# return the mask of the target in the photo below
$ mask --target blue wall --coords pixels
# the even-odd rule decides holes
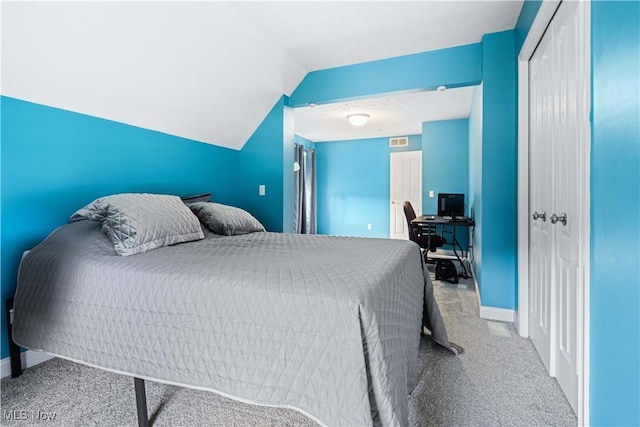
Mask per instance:
[[[515,52],[515,31],[510,31],[488,34],[483,37],[482,135],[481,153],[473,152],[481,157],[481,193],[474,197],[474,203],[478,203],[478,195],[481,199],[480,234],[476,233],[481,244],[481,261],[482,275],[478,276],[482,306],[515,309],[517,302],[517,139],[517,95],[516,90],[517,72]]]
[[[481,80],[482,54],[481,43],[468,45],[375,61],[318,71],[309,72],[291,96],[289,104],[293,107],[306,105],[310,102],[324,103],[403,90],[433,90],[439,86],[458,87],[478,84]]]
[[[465,214],[469,214],[469,163],[469,119],[463,119],[427,122],[422,124],[423,187],[422,212],[437,214],[437,193],[461,193],[465,195]],[[467,229],[456,228],[456,237],[462,248],[466,248],[469,241]],[[429,198],[429,190],[434,190],[435,198]],[[451,249],[448,245],[445,249]]]
[[[261,221],[268,231],[285,232],[293,231],[293,210],[294,206],[293,195],[293,154],[294,148],[293,117],[290,110],[287,106],[288,100],[286,96],[282,96],[243,147],[239,155],[240,171],[240,206],[253,214],[257,219]],[[265,196],[259,196],[258,189],[260,185],[266,185]]]
[[[316,143],[318,226],[318,234],[325,234],[388,238],[390,234],[390,152],[407,150],[389,148],[389,137],[367,139]],[[409,136],[409,146],[420,150],[420,135]],[[367,227],[368,223],[373,227],[370,231]]]
[[[214,200],[231,204],[236,204],[238,152],[102,119],[1,96],[1,121],[1,206],[2,300],[14,294],[18,265],[23,251],[31,248],[57,227],[67,222],[71,214],[97,197],[118,192],[149,192],[190,195],[211,191]],[[2,307],[2,358],[8,356],[4,303]]]
[[[428,199],[428,190],[432,189],[436,192],[447,192],[468,193],[468,119],[423,123],[423,134],[409,136],[409,147],[390,148],[388,137],[357,140],[323,142],[315,144],[317,156],[318,218],[318,233],[371,237],[389,237],[390,211],[389,207],[390,193],[390,152],[423,150],[423,195],[422,212],[433,213],[437,212],[437,198]],[[461,245],[466,246],[468,239],[463,235],[457,235]],[[372,230],[367,230],[367,224],[372,224]]]
[[[422,213],[437,213],[437,193],[465,193],[465,204],[468,205],[468,187],[469,183],[468,164],[468,139],[469,135],[468,124],[468,119],[427,122],[422,124],[423,194]],[[434,190],[436,198],[429,198],[429,190]],[[469,213],[466,205],[465,206],[465,212]]]
[[[590,420],[592,426],[640,426],[640,89],[640,2],[592,2],[592,127],[591,168],[591,228],[590,387]]]

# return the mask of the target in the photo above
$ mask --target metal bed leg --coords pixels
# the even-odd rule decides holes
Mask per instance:
[[[16,378],[22,374],[22,368],[20,350],[19,346],[15,343],[12,337],[13,317],[13,306],[14,298],[9,298],[5,300],[5,304],[7,317],[7,326],[8,332],[9,350],[10,360],[11,374],[11,378]]]
[[[149,421],[148,417],[145,387],[144,380],[134,377],[137,410],[138,422],[138,427],[149,427]]]

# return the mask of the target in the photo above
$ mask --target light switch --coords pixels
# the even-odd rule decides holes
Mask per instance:
[[[266,186],[264,185],[259,185],[259,195],[261,196],[265,196],[266,192]]]
[[[434,190],[430,190],[429,193],[429,198],[433,198],[435,197],[435,193]]]
[[[371,230],[372,229],[372,225],[370,224],[368,224],[367,227],[368,230]]]

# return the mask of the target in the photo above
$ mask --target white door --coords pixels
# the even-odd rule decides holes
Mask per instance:
[[[553,124],[554,109],[552,88],[551,39],[547,34],[541,42],[529,63],[530,93],[530,172],[529,203],[532,217],[530,218],[529,283],[529,331],[530,337],[548,371],[553,375],[553,367],[551,363],[551,346],[552,340],[551,319],[553,311],[551,294],[552,290],[551,270],[552,254],[552,240],[550,233],[549,210],[552,204],[552,171],[551,167],[553,148]]]
[[[530,209],[533,215],[530,220],[529,269],[529,334],[550,374],[555,377],[573,408],[578,413],[581,347],[579,341],[580,309],[578,304],[584,284],[580,261],[584,257],[580,244],[582,221],[586,211],[586,181],[585,165],[588,151],[589,107],[589,64],[583,2],[563,2],[557,12],[530,61],[529,77],[530,81]]]
[[[557,111],[555,131],[554,192],[554,208],[550,222],[554,223],[555,245],[555,265],[554,274],[556,304],[555,342],[552,346],[555,351],[555,375],[567,398],[576,412],[578,403],[578,353],[577,349],[578,323],[578,311],[577,306],[579,282],[579,224],[581,197],[580,150],[581,144],[586,138],[586,134],[583,130],[588,127],[587,82],[588,63],[584,48],[581,44],[584,34],[579,13],[580,2],[563,2],[552,22],[554,45],[553,62]]]
[[[406,218],[404,212],[403,205],[405,201],[410,201],[418,217],[422,212],[422,151],[408,151],[406,152],[395,152],[390,154],[390,238],[395,239],[408,239],[408,234]]]

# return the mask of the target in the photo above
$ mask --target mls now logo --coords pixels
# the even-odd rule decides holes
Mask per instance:
[[[4,410],[3,413],[3,419],[9,421],[21,421],[28,420],[29,418],[29,412],[26,410]]]
[[[49,412],[37,410],[27,410],[22,409],[18,410],[2,410],[2,418],[6,421],[24,421],[28,420],[45,421],[53,421],[56,417],[57,414],[54,412]]]

